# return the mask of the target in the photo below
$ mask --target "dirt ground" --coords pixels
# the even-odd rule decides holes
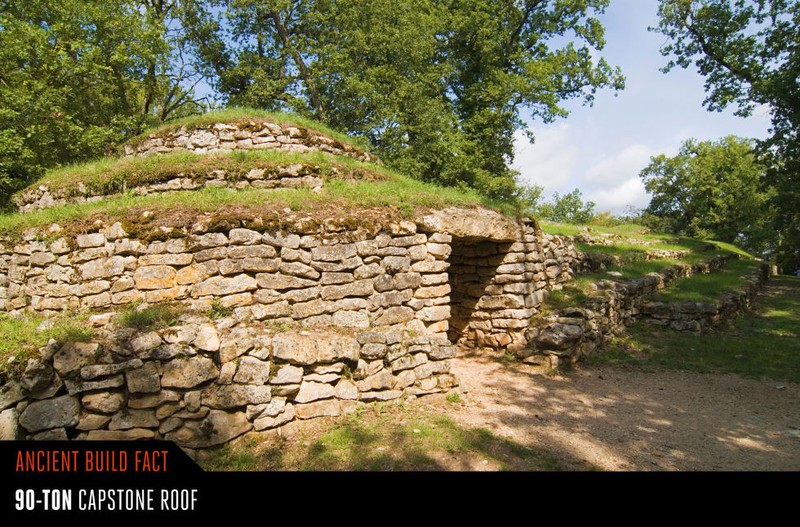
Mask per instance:
[[[542,448],[561,456],[564,465],[617,471],[800,471],[800,385],[747,379],[727,374],[704,374],[666,370],[648,371],[630,367],[581,365],[562,376],[546,376],[539,367],[516,363],[506,364],[489,356],[455,358],[452,369],[461,379],[462,404],[449,408],[448,415],[463,426],[487,428],[497,435],[527,446]],[[467,470],[492,470],[491,465],[462,467]]]

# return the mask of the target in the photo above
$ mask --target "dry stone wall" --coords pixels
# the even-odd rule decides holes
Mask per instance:
[[[639,318],[646,323],[668,327],[675,330],[699,333],[734,317],[744,310],[749,309],[755,296],[769,276],[769,267],[765,264],[760,266],[754,273],[747,277],[745,286],[740,290],[723,293],[716,302],[670,302],[646,301],[641,305]]]
[[[173,439],[186,449],[212,447],[252,430],[275,428],[290,421],[346,413],[369,401],[386,401],[449,390],[459,382],[448,372],[456,345],[521,350],[527,343],[525,329],[547,290],[568,281],[578,253],[561,238],[541,234],[532,222],[515,222],[487,210],[448,209],[426,215],[416,222],[404,221],[347,230],[317,222],[296,221],[293,229],[278,231],[235,228],[222,232],[193,232],[170,240],[145,242],[127,234],[121,224],[97,225],[95,231],[73,237],[57,237],[58,228],[26,232],[22,239],[0,245],[0,309],[16,316],[30,311],[49,316],[84,310],[97,312],[88,320],[99,328],[91,342],[51,343],[27,363],[23,377],[0,386],[0,436],[34,439]],[[140,331],[118,326],[114,313],[140,302],[142,306],[170,302],[186,309],[179,325],[156,331]],[[219,306],[231,309],[230,316],[215,321],[208,318]]]
[[[299,126],[256,120],[250,120],[233,123],[219,123],[206,126],[182,127],[165,132],[153,134],[137,145],[125,145],[124,155],[149,155],[183,151],[199,153],[229,152],[236,150],[274,150],[297,153],[318,151],[355,158],[364,161],[378,161],[376,156],[316,131]]]
[[[651,273],[640,279],[621,281],[602,280],[596,284],[597,291],[584,303],[585,307],[571,307],[559,310],[551,316],[545,317],[526,331],[530,347],[523,352],[534,362],[537,356],[547,358],[552,366],[557,366],[560,360],[575,361],[607,344],[613,335],[640,317],[662,324],[670,324],[673,320],[679,321],[680,329],[687,319],[685,309],[663,308],[647,299],[674,280],[691,276],[695,274],[713,272],[724,266],[729,259],[739,257],[727,253],[693,265],[676,265],[659,273]],[[750,299],[759,285],[767,277],[763,270],[760,278],[752,280],[745,293],[731,293],[730,297],[738,300],[725,300],[715,308],[716,321],[732,316],[750,303],[740,298]],[[692,312],[700,317],[713,316],[693,303]],[[663,317],[664,312],[670,313],[670,317]],[[679,315],[672,319],[672,313]]]
[[[345,414],[370,401],[386,401],[449,390],[458,382],[449,372],[449,360],[454,354],[454,347],[445,340],[424,336],[413,336],[397,328],[387,331],[348,331],[334,329],[278,332],[264,326],[236,323],[232,318],[214,321],[197,316],[183,316],[180,325],[157,331],[139,331],[128,328],[101,327],[92,342],[58,344],[53,342],[41,350],[40,356],[29,360],[22,378],[0,387],[0,439],[64,440],[69,439],[168,439],[189,450],[216,446],[250,431],[260,431],[278,427],[293,420]],[[107,318],[94,317],[92,321],[104,326]]]
[[[325,177],[320,166],[308,163],[295,163],[261,168],[254,168],[242,174],[221,169],[213,169],[206,173],[178,174],[159,181],[142,184],[130,187],[123,182],[112,194],[105,189],[95,189],[82,184],[69,188],[52,189],[45,184],[28,189],[14,196],[13,200],[19,211],[25,213],[73,203],[94,202],[129,191],[137,195],[146,195],[180,191],[189,191],[215,187],[224,187],[242,190],[250,189],[305,188],[318,189],[324,186]]]

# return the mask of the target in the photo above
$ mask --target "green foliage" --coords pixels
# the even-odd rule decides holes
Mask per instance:
[[[158,329],[168,327],[176,324],[181,312],[180,307],[169,305],[162,305],[152,306],[142,309],[137,306],[133,305],[118,314],[116,318],[116,323],[121,326],[142,330],[149,329]]]
[[[730,136],[716,142],[688,140],[683,143],[679,153],[673,157],[662,155],[652,158],[650,164],[639,173],[652,197],[646,212],[662,219],[669,231],[690,236],[718,239],[729,243],[736,242],[751,252],[763,253],[767,250],[774,234],[771,227],[774,212],[768,204],[773,192],[763,190],[761,185],[765,168],[756,158],[750,141]]]
[[[233,311],[233,307],[227,307],[222,304],[220,300],[215,298],[212,301],[208,314],[209,318],[215,319],[224,318],[232,315]]]
[[[595,215],[594,209],[595,203],[591,201],[583,201],[581,191],[576,188],[571,192],[562,196],[558,192],[554,193],[551,202],[545,203],[539,206],[537,212],[539,216],[551,221],[575,224],[586,224],[592,221]]]
[[[26,315],[19,317],[11,317],[4,313],[0,313],[0,378],[16,375],[23,371],[29,358],[36,356],[38,349],[46,345],[50,339],[54,339],[60,343],[69,342],[86,342],[94,336],[94,329],[85,325],[85,316],[80,315],[56,317],[47,322],[44,317],[33,315]]]
[[[28,2],[4,2],[0,7],[0,157],[0,196],[5,199],[15,190],[40,175],[45,168],[110,153],[118,141],[139,131],[148,121],[165,119],[196,108],[190,91],[180,86],[192,76],[190,67],[181,60],[181,43],[174,37],[179,11],[192,2],[172,3],[125,0],[113,2],[83,2],[75,0],[41,0]]]
[[[800,48],[797,37],[800,32],[800,2],[784,0],[661,0],[659,8],[659,26],[650,30],[658,31],[669,38],[661,53],[672,58],[663,71],[668,71],[676,66],[687,68],[694,64],[706,80],[707,97],[704,103],[712,112],[734,104],[737,114],[748,117],[758,105],[769,108],[772,124],[769,138],[758,142],[759,154],[766,166],[765,183],[775,191],[769,196],[776,213],[772,220],[773,237],[778,264],[787,273],[800,268],[800,187],[796,178],[800,170],[800,98],[797,93],[797,80],[800,73]]]
[[[369,140],[384,160],[405,173],[430,181],[477,190],[492,197],[511,199],[516,195],[515,174],[507,166],[513,155],[513,133],[523,125],[519,111],[526,108],[534,118],[548,122],[566,115],[561,101],[577,98],[590,103],[597,88],[619,89],[624,85],[620,72],[592,54],[604,46],[603,27],[593,15],[603,12],[609,0],[570,0],[510,2],[491,0],[445,0],[333,0],[267,1],[244,0],[227,4],[227,9],[217,17],[207,8],[202,17],[208,30],[196,37],[205,65],[214,72],[213,83],[229,104],[291,110],[314,116],[336,128]],[[559,46],[555,37],[570,34],[573,41]]]
[[[461,403],[461,398],[459,392],[455,391],[453,391],[447,395],[445,400],[449,403],[453,404],[457,404]]]

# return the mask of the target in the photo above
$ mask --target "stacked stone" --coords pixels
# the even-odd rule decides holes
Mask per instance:
[[[107,330],[94,342],[55,344],[43,349],[40,358],[30,360],[19,382],[8,382],[0,390],[0,436],[4,439],[134,439],[165,438],[187,448],[202,448],[224,443],[248,431],[275,428],[293,420],[336,415],[353,411],[360,402],[383,401],[449,390],[457,381],[449,372],[449,360],[454,354],[454,347],[438,338],[409,336],[401,331],[348,333],[332,331],[280,333],[245,324],[234,325],[230,319],[212,324],[209,320],[189,315],[182,325],[156,331],[139,331],[127,328]]]
[[[238,189],[309,188],[314,189],[321,188],[324,184],[319,165],[296,163],[267,169],[263,168],[254,168],[241,177],[217,168],[205,174],[178,175],[165,181],[142,185],[130,189],[134,194],[145,195],[176,191],[188,191],[211,187],[228,187]],[[14,196],[13,200],[20,212],[25,213],[71,203],[81,203],[97,201],[111,196],[96,194],[82,183],[76,186],[53,191],[46,185],[40,185]],[[129,190],[123,187],[120,192]]]
[[[234,310],[238,319],[272,320],[276,322],[320,326],[326,325],[359,328],[400,325],[419,334],[445,338],[448,330],[450,287],[447,276],[450,235],[417,233],[415,223],[401,222],[374,236],[359,230],[326,235],[280,232],[260,232],[235,227],[226,233],[208,233],[148,243],[129,238],[118,222],[100,232],[76,236],[74,243],[62,237],[50,242],[35,239],[35,232],[1,257],[3,287],[0,292],[5,308],[16,314],[27,308],[48,315],[76,309],[113,309],[135,302],[154,304],[169,301],[181,302],[196,311],[207,311],[216,303]],[[319,228],[315,224],[305,231]]]
[[[721,255],[693,265],[676,265],[657,273],[651,273],[639,279],[624,281],[601,280],[595,284],[597,293],[590,297],[583,308],[572,307],[564,309],[532,326],[525,332],[530,346],[521,352],[522,356],[543,355],[549,358],[551,366],[563,359],[573,362],[598,349],[608,342],[614,334],[642,316],[651,317],[650,312],[657,311],[646,299],[676,279],[715,271],[723,267],[728,260],[739,255]]]
[[[736,316],[743,311],[749,309],[756,294],[768,277],[768,265],[761,265],[756,271],[745,279],[745,287],[741,290],[722,293],[716,302],[662,302],[650,301],[642,303],[640,317],[644,322],[655,325],[667,326],[673,330],[700,333]]]
[[[219,123],[208,126],[182,127],[164,134],[153,134],[136,146],[126,145],[124,149],[125,155],[145,155],[162,154],[177,151],[188,151],[198,153],[226,152],[236,150],[249,150],[268,149],[298,153],[318,151],[351,157],[365,161],[377,161],[376,157],[357,148],[302,127],[263,121],[249,121],[245,123]]]

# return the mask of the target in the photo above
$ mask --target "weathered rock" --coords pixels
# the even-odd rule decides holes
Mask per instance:
[[[64,441],[69,440],[65,429],[62,427],[44,431],[31,435],[28,439],[35,441]]]
[[[165,439],[177,442],[181,446],[191,448],[205,448],[225,443],[251,430],[252,426],[242,412],[228,413],[221,410],[211,410],[206,418],[202,421],[186,421],[184,426],[165,435]]]
[[[9,408],[0,412],[0,441],[11,440],[19,440],[24,438],[22,431],[19,426],[18,419],[19,415],[15,408]]]
[[[163,344],[163,342],[160,336],[157,332],[151,331],[149,332],[141,333],[134,336],[130,341],[130,347],[137,355],[146,353],[158,347]]]
[[[223,385],[215,384],[205,389],[202,394],[202,403],[212,408],[216,408],[227,409],[241,407],[251,404],[261,404],[269,402],[271,397],[270,386],[238,385],[239,384]]]
[[[307,419],[325,416],[337,416],[341,414],[341,407],[339,401],[335,399],[330,399],[304,404],[298,404],[294,405],[297,417],[301,419]]]
[[[303,381],[297,394],[293,400],[297,403],[305,403],[321,399],[326,399],[334,396],[334,387],[328,384],[313,382]]]
[[[140,359],[132,359],[124,362],[109,364],[97,364],[83,367],[80,371],[81,378],[85,380],[90,380],[102,377],[113,375],[142,367],[143,363]]]
[[[298,384],[301,382],[303,375],[303,368],[287,364],[279,367],[275,375],[270,381],[271,384]]]
[[[22,387],[18,382],[10,381],[0,387],[0,410],[4,410],[10,406],[26,398]]]
[[[83,407],[89,411],[110,414],[116,412],[121,409],[124,403],[124,397],[122,393],[114,392],[101,392],[97,393],[84,395],[81,400]]]
[[[103,390],[111,388],[117,388],[124,385],[124,376],[120,374],[115,376],[96,381],[86,381],[69,379],[65,379],[64,383],[69,394],[73,395],[84,392],[96,390]]]
[[[123,273],[125,266],[124,258],[120,256],[114,256],[110,258],[101,258],[93,260],[84,264],[79,265],[79,270],[84,281],[88,281],[119,276]]]
[[[210,295],[217,296],[221,296],[256,290],[260,286],[253,277],[243,274],[233,277],[226,277],[218,276],[212,277],[194,286],[192,293],[192,297],[197,297]]]
[[[176,392],[168,390],[162,390],[158,392],[144,395],[133,395],[129,398],[127,406],[133,409],[142,409],[153,408],[164,403],[180,401],[182,397]]]
[[[126,372],[126,380],[129,393],[155,393],[160,392],[161,388],[160,379],[155,363],[147,363],[144,367]]]
[[[450,207],[423,217],[417,223],[418,227],[425,232],[445,233],[457,238],[478,239],[489,239],[495,241],[515,241],[521,237],[521,229],[519,225],[505,217],[501,214],[487,209],[466,209],[454,207]]]
[[[94,363],[96,355],[100,348],[99,343],[68,342],[62,346],[53,358],[53,366],[58,373],[63,376],[67,375],[83,367]]]
[[[386,309],[375,321],[375,325],[392,325],[407,322],[414,318],[414,310],[408,307],[402,306],[394,306]]]
[[[118,431],[104,430],[93,430],[88,432],[87,439],[90,440],[118,441],[135,440],[151,439],[155,437],[155,433],[153,430],[143,429],[133,429],[129,430],[122,430]]]
[[[48,364],[39,359],[29,359],[24,372],[20,379],[21,386],[30,392],[39,392],[47,388],[52,381],[54,372],[52,367]]]
[[[151,409],[124,409],[113,415],[108,426],[109,430],[126,430],[136,428],[157,428],[159,424],[155,410]]]
[[[375,401],[384,401],[396,399],[402,396],[403,392],[399,390],[384,390],[386,391],[364,392],[359,395],[359,400],[366,402]]]
[[[68,395],[39,401],[31,402],[22,412],[19,417],[19,424],[29,432],[32,433],[53,428],[74,426],[78,423],[80,411],[80,404],[77,398]]]
[[[151,265],[153,266],[139,267],[135,272],[133,278],[137,289],[142,290],[153,290],[170,288],[176,285],[177,273],[174,268],[164,265]],[[166,256],[164,255],[149,255],[152,256]]]
[[[76,427],[77,430],[87,431],[100,429],[106,426],[111,421],[111,417],[107,415],[87,413],[83,413],[80,417],[79,421]]]
[[[358,398],[358,389],[356,385],[351,381],[347,379],[342,379],[336,384],[335,388],[334,395],[337,399],[354,400]]]
[[[287,404],[283,412],[275,416],[264,414],[254,421],[253,425],[255,430],[259,431],[277,427],[289,422],[293,420],[296,416],[296,412],[294,406],[291,404]]]
[[[204,323],[198,327],[194,341],[194,346],[201,350],[213,352],[214,351],[218,351],[220,347],[220,341],[218,332],[215,327]]]
[[[357,384],[359,391],[364,392],[375,390],[391,389],[395,383],[395,379],[391,372],[387,370],[382,370],[362,380],[358,381]]]
[[[273,354],[275,358],[287,361],[294,364],[309,365],[319,362],[334,362],[340,360],[357,360],[359,349],[358,342],[352,337],[333,335],[335,336],[307,335],[288,333],[275,335],[273,342]]]
[[[239,359],[238,368],[234,377],[234,382],[244,384],[261,385],[265,384],[269,381],[270,367],[270,363],[251,357],[246,356]]]
[[[161,380],[162,387],[170,388],[192,388],[217,377],[219,371],[213,360],[203,357],[197,356],[195,357],[174,359],[165,364]]]
[[[544,349],[555,350],[560,350],[567,349],[583,337],[583,330],[580,326],[555,323],[543,329],[536,338],[536,343]]]

